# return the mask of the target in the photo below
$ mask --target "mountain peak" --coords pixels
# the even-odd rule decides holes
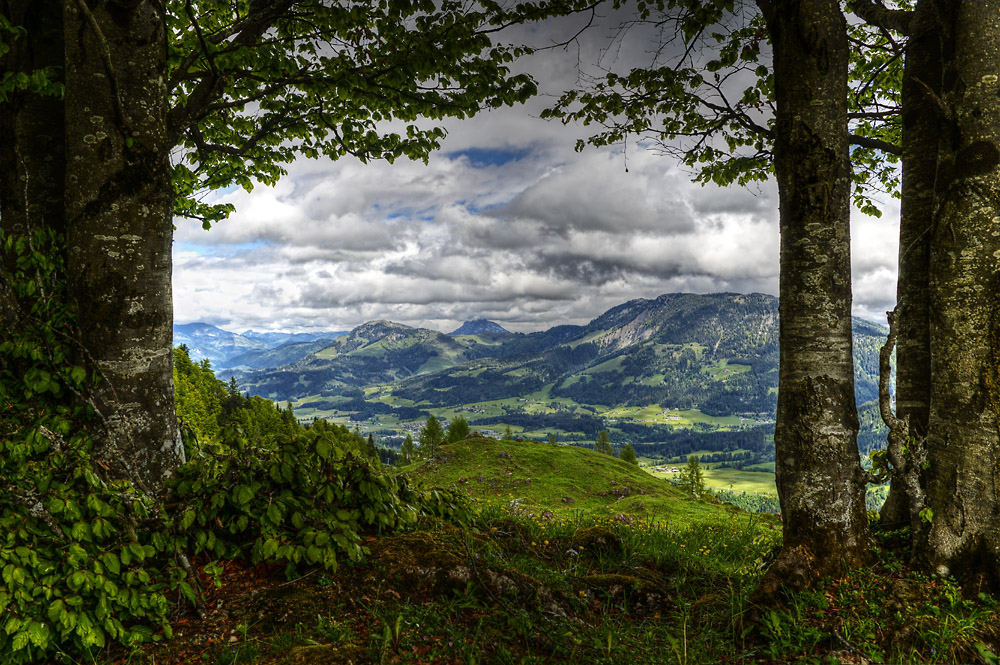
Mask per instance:
[[[475,319],[473,320],[464,322],[462,326],[448,334],[451,335],[471,335],[487,333],[508,333],[510,332],[495,322],[484,319]]]

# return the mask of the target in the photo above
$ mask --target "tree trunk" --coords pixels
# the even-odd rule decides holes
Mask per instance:
[[[141,488],[153,493],[184,458],[174,410],[171,362],[172,330],[171,252],[172,232],[172,192],[166,124],[166,26],[163,3],[146,0],[69,0],[65,1],[66,80],[66,202],[69,296],[77,314],[82,344],[105,377],[94,394],[100,422],[95,451],[114,477],[131,479]]]
[[[929,269],[930,274],[932,375],[925,486],[931,521],[918,541],[917,558],[935,572],[954,575],[968,583],[1000,588],[1000,360],[1000,171],[1000,104],[996,103],[1000,92],[1000,0],[958,2],[947,3],[954,38],[944,55],[943,100],[949,116],[938,152],[937,205],[932,236]]]
[[[858,424],[855,402],[851,325],[850,198],[851,176],[847,138],[847,75],[848,47],[845,18],[834,0],[784,0],[762,3],[773,43],[776,104],[775,166],[780,198],[780,362],[776,433],[776,481],[784,524],[784,549],[758,589],[758,598],[772,597],[782,587],[803,588],[819,578],[868,561],[870,538],[864,501],[866,483],[856,444]]]
[[[64,230],[65,222],[63,203],[65,148],[65,138],[63,104],[59,98],[22,91],[13,93],[2,105],[4,110],[0,115],[0,239],[24,235],[31,229],[50,228],[61,234]],[[28,74],[47,67],[63,67],[63,49],[61,11],[44,10],[43,4],[30,0],[7,0],[0,3],[0,13],[28,31],[25,36],[10,41],[11,50],[0,59],[0,71]],[[21,316],[13,295],[4,288],[9,284],[6,272],[13,269],[12,256],[4,254],[0,243],[0,324],[0,328],[17,326]]]
[[[902,167],[900,233],[897,298],[896,417],[907,422],[907,434],[914,439],[912,446],[927,436],[931,391],[929,283],[929,259],[935,200],[934,192],[937,169],[937,149],[941,129],[940,118],[932,97],[941,95],[942,55],[944,29],[937,15],[934,0],[919,0],[910,23],[910,38],[906,47],[901,103],[904,110],[902,118]],[[888,527],[917,526],[918,517],[911,508],[922,501],[914,495],[918,469],[897,469],[881,517],[882,525]]]

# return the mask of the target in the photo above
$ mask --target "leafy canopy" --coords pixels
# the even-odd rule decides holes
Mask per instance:
[[[773,175],[772,159],[774,136],[774,84],[770,56],[770,39],[764,18],[754,2],[727,0],[670,0],[649,5],[619,27],[618,43],[647,40],[652,57],[646,65],[621,69],[611,58],[619,49],[607,48],[596,75],[581,74],[581,87],[565,92],[542,116],[599,127],[594,133],[577,141],[577,151],[590,146],[626,145],[631,136],[674,157],[693,172],[695,181],[723,186],[734,183],[746,185],[767,180]],[[871,196],[883,191],[898,195],[900,114],[899,103],[902,75],[902,41],[899,34],[855,20],[848,23],[853,47],[849,75],[852,90],[849,101],[855,205],[868,215],[881,215]]]
[[[481,0],[472,3],[453,0],[390,0],[332,3],[310,0],[249,1],[171,0],[168,4],[170,136],[176,146],[174,176],[177,215],[202,219],[205,227],[233,212],[230,204],[207,204],[203,199],[208,192],[236,185],[250,191],[256,182],[273,185],[297,156],[338,158],[350,154],[361,160],[410,158],[424,160],[446,134],[435,122],[447,118],[466,118],[479,111],[523,102],[536,92],[535,82],[526,74],[511,74],[510,64],[530,48],[497,43],[493,38],[505,27],[586,8],[591,3],[578,0],[544,0],[510,3]]]

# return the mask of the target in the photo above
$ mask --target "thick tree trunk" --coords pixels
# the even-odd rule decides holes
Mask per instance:
[[[936,214],[931,240],[930,269],[932,377],[925,489],[933,517],[918,542],[918,558],[933,571],[953,574],[967,582],[1000,588],[1000,352],[1000,172],[1000,79],[1000,0],[950,3],[953,41],[944,56],[943,99],[949,118],[940,143]]]
[[[0,237],[24,236],[30,229],[51,228],[61,234],[65,226],[63,202],[65,150],[64,114],[62,99],[25,92],[15,92],[3,105],[0,117]],[[26,36],[10,41],[11,50],[0,60],[0,71],[30,74],[46,67],[63,67],[62,12],[47,10],[32,0],[7,0],[0,3],[0,13],[27,30]],[[0,244],[0,331],[5,326],[17,326],[21,316],[12,294],[4,288],[9,282],[4,272],[12,269],[12,257],[3,255]]]
[[[896,416],[907,421],[907,433],[916,443],[923,440],[928,430],[931,385],[929,297],[929,259],[934,210],[934,192],[937,169],[937,150],[941,126],[939,114],[933,99],[941,94],[942,58],[944,27],[939,20],[934,0],[919,0],[910,23],[910,38],[906,46],[902,98],[902,163],[900,241],[898,266],[897,309]],[[886,527],[917,526],[918,517],[911,508],[923,500],[915,494],[918,469],[898,468],[881,515],[881,524]]]
[[[774,50],[775,91],[777,104],[775,158],[780,204],[780,363],[776,434],[776,481],[784,523],[784,546],[758,591],[758,596],[771,597],[779,587],[805,587],[820,577],[866,561],[870,551],[870,538],[864,501],[865,481],[856,444],[858,424],[855,402],[851,324],[852,305],[849,220],[851,176],[847,138],[847,74],[848,48],[845,17],[834,0],[788,0],[764,4]]]
[[[172,330],[171,257],[172,227],[172,193],[167,135],[166,40],[163,2],[111,0],[66,0],[65,5],[66,73],[66,195],[69,295],[78,317],[81,342],[106,378],[95,390],[101,425],[96,448],[113,477],[131,479],[142,488],[153,492],[184,458],[174,410],[171,362]]]

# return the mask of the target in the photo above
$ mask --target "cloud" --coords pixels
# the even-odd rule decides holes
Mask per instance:
[[[544,95],[523,106],[487,112],[465,121],[446,123],[448,137],[427,162],[362,163],[352,158],[295,161],[277,186],[215,193],[211,199],[235,204],[233,217],[205,233],[197,222],[178,220],[175,238],[175,319],[179,322],[203,320],[237,330],[345,330],[375,318],[451,331],[467,319],[485,317],[522,332],[565,323],[582,324],[626,300],[677,291],[778,293],[777,189],[770,181],[753,188],[705,186],[690,182],[690,174],[649,145],[629,143],[627,157],[620,146],[574,152],[574,143],[591,128],[539,120],[538,113],[578,77],[577,65],[609,45],[605,38],[588,32],[577,49],[553,49],[517,66],[536,72]],[[855,313],[879,319],[894,297],[897,207],[885,204],[886,222],[854,214]],[[551,43],[575,25],[571,21],[558,28],[539,26],[519,30],[539,43]],[[605,60],[621,66],[650,56],[628,40]]]

